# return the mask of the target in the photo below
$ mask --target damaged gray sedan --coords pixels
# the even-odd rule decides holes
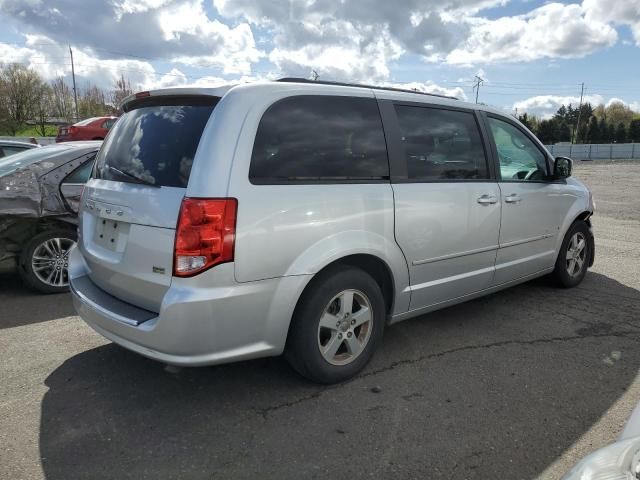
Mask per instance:
[[[31,150],[0,159],[0,270],[17,270],[27,286],[44,293],[62,292],[68,290],[68,254],[77,237],[77,214],[80,197],[85,184],[90,176],[96,154],[102,141],[63,143]]]

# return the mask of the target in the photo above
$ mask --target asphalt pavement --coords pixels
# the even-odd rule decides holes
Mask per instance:
[[[576,164],[575,173],[593,188],[598,210],[595,219],[597,262],[580,287],[570,290],[555,289],[543,278],[493,295],[388,327],[381,349],[361,376],[345,384],[329,387],[313,385],[296,375],[280,357],[215,367],[166,371],[163,365],[133,354],[101,338],[75,316],[68,295],[42,296],[28,292],[14,275],[0,276],[0,478],[69,480],[77,478],[108,479],[285,479],[326,478],[337,479],[557,479],[582,456],[615,440],[640,395],[640,163],[585,163]]]

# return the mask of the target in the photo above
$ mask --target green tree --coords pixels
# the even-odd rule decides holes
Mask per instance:
[[[627,131],[624,123],[620,122],[617,127],[615,133],[615,139],[616,143],[625,143],[627,140]]]
[[[33,120],[36,122],[36,130],[40,136],[46,136],[47,132],[47,124],[54,110],[52,88],[47,84],[42,81],[36,92],[36,101],[33,112],[34,116]]]
[[[591,117],[589,124],[587,136],[587,142],[592,144],[601,142],[601,135],[598,120],[595,115]]]
[[[0,121],[6,131],[13,135],[25,125],[27,120],[31,120],[36,113],[37,107],[41,94],[43,82],[38,73],[22,65],[14,63],[6,66],[0,69],[0,112],[3,112],[3,116]]]
[[[571,130],[568,124],[564,121],[563,121],[558,128],[558,141],[563,142],[570,142],[571,140]]]
[[[628,132],[628,140],[632,142],[640,142],[640,119],[635,119],[630,122],[630,124]]]
[[[609,123],[607,129],[607,137],[606,142],[608,143],[612,143],[615,141],[616,133],[616,129],[614,124],[613,123]]]
[[[620,123],[624,123],[626,127],[634,117],[634,112],[628,106],[621,102],[616,101],[605,107],[606,121],[611,124],[617,125]]]
[[[598,140],[602,143],[608,143],[610,139],[609,140],[608,133],[608,126],[605,118],[604,117],[599,119],[599,128],[600,140]]]
[[[555,144],[559,139],[558,130],[556,123],[553,119],[541,121],[538,126],[537,135],[541,142],[547,145]]]
[[[518,116],[518,120],[530,130],[532,131],[534,130],[534,126],[532,121],[528,114],[526,112],[523,114]]]

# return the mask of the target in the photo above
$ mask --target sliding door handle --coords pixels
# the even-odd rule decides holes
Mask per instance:
[[[498,201],[497,197],[492,195],[485,195],[487,194],[483,195],[477,199],[477,203],[483,205],[489,205],[496,204]]]

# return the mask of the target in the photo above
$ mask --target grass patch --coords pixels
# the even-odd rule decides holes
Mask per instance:
[[[38,129],[34,126],[28,126],[18,131],[15,136],[20,137],[40,137],[42,136]],[[46,137],[55,137],[57,134],[57,127],[48,125],[45,127]]]

